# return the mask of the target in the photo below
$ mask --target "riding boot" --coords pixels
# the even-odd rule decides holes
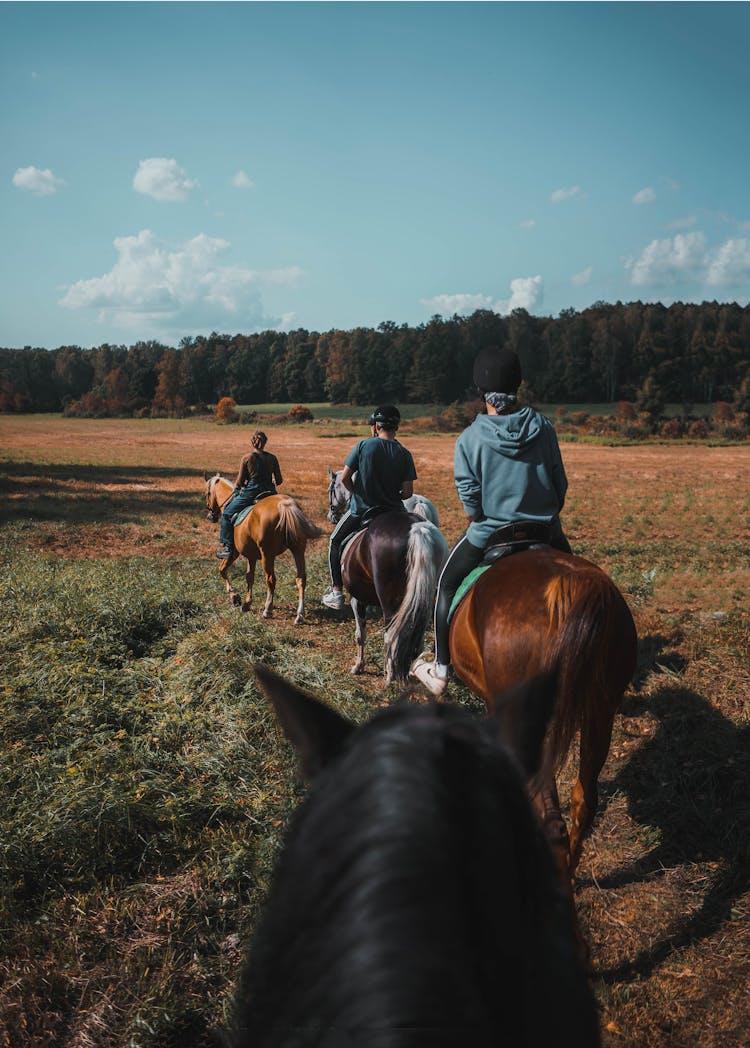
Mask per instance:
[[[435,661],[442,665],[450,665],[449,634],[449,613],[455,594],[464,578],[480,563],[484,552],[483,548],[475,546],[464,535],[451,552],[444,566],[438,583],[434,617],[435,649]]]

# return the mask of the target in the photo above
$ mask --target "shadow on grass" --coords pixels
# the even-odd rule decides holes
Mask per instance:
[[[140,522],[147,516],[180,513],[200,515],[204,507],[202,470],[194,469],[143,466],[57,465],[15,462],[4,464],[0,470],[0,524],[11,521],[59,521],[82,524],[94,522],[118,524]],[[185,480],[185,487],[195,491],[160,489],[160,482],[177,479]]]
[[[664,868],[707,862],[718,863],[719,869],[706,890],[699,910],[677,923],[661,940],[626,964],[599,973],[607,983],[649,974],[674,951],[713,934],[731,915],[734,904],[750,887],[750,730],[737,727],[695,691],[667,684],[646,699],[638,697],[626,701],[622,713],[633,716],[648,711],[660,721],[656,734],[606,786],[606,793],[621,792],[627,797],[629,814],[637,823],[658,829],[661,843],[643,859],[598,881],[603,889],[649,880]]]

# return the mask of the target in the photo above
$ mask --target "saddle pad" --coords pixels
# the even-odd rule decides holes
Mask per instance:
[[[233,522],[235,527],[241,523],[248,515],[252,510],[256,503],[252,503],[244,508],[234,517]]]
[[[480,564],[475,568],[463,579],[458,588],[454,597],[449,611],[448,618],[449,622],[458,606],[471,588],[478,579],[491,566]]]

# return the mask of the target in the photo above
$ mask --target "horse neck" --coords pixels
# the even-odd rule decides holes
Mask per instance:
[[[520,822],[530,841],[522,841],[523,861],[544,864],[544,854],[520,777],[509,759],[489,781],[477,767],[477,748],[447,739],[428,727],[410,739],[407,731],[372,740],[372,746],[354,746],[316,782],[298,815],[284,853],[253,961],[261,1007],[278,1008],[296,1021],[325,1014],[331,1021],[362,1029],[383,1024],[384,1016],[397,1025],[420,1019],[431,1025],[455,1022],[456,1017],[495,1008],[498,943],[510,940],[509,956],[515,959],[504,974],[506,982],[520,978],[512,969],[523,944],[516,866],[520,860],[509,859],[518,834],[501,830]],[[425,980],[422,973],[431,969],[437,956],[445,970],[445,979]]]
[[[231,482],[222,477],[217,477],[213,486],[213,497],[214,501],[218,506],[222,504],[227,500],[233,489]]]

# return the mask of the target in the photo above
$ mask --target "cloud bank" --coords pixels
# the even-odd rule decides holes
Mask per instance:
[[[65,184],[63,180],[56,177],[50,169],[40,169],[32,165],[24,168],[17,168],[12,180],[14,185],[18,188],[32,193],[39,196],[47,196],[55,194]]]
[[[187,201],[190,191],[199,184],[188,178],[186,173],[173,158],[148,158],[141,161],[133,180],[133,188],[138,192],[160,201],[180,202]]]
[[[421,300],[422,304],[428,306],[433,312],[444,316],[461,315],[471,313],[479,309],[491,310],[504,316],[520,307],[531,313],[540,306],[543,298],[543,283],[540,275],[532,277],[516,278],[510,282],[511,295],[508,300],[496,299],[491,296],[469,293],[444,294]]]
[[[654,202],[656,199],[656,193],[652,187],[645,187],[635,194],[632,199],[633,204],[638,205],[642,205]]]
[[[179,247],[171,247],[162,242],[149,230],[143,230],[136,235],[116,238],[114,244],[118,257],[112,269],[103,276],[80,280],[70,286],[59,303],[66,308],[97,310],[101,321],[110,321],[123,328],[150,329],[164,334],[192,329],[217,330],[232,325],[235,329],[250,330],[278,327],[283,319],[265,316],[261,299],[261,288],[270,284],[291,286],[302,276],[298,266],[264,272],[235,265],[222,265],[219,260],[232,247],[228,241],[200,233]]]
[[[636,259],[628,259],[624,262],[632,284],[642,287],[648,286],[661,287],[673,285],[679,280],[688,280],[713,288],[736,288],[750,283],[750,241],[746,238],[731,239],[716,247],[709,247],[702,232],[694,232],[651,241]]]

